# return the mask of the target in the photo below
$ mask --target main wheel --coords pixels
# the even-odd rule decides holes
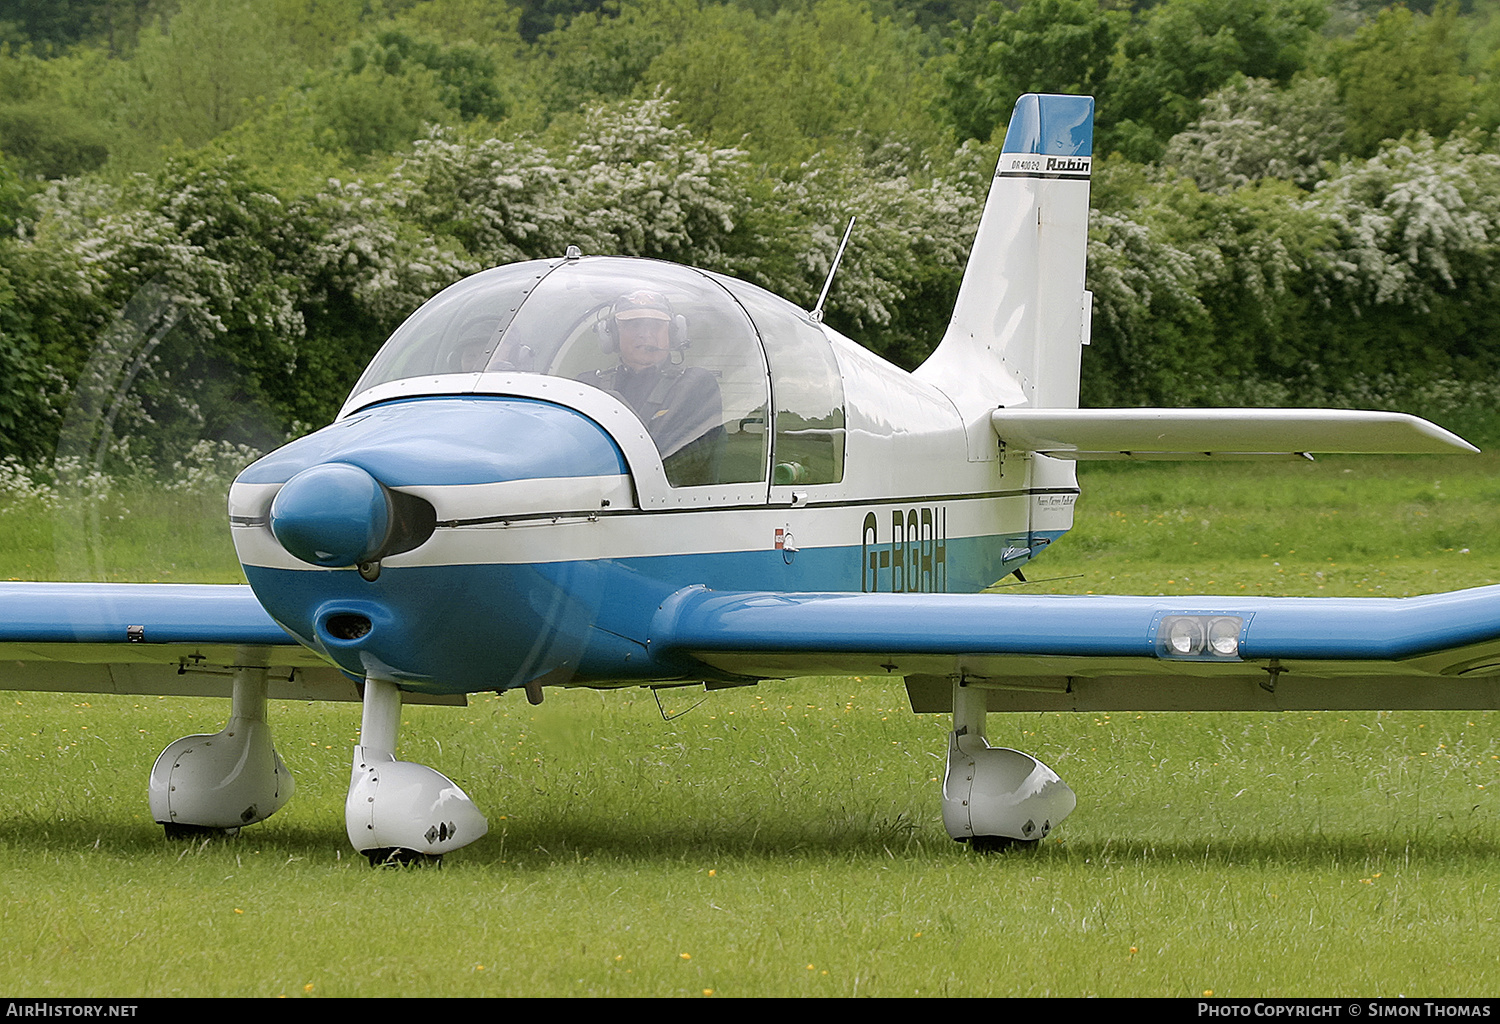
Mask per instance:
[[[1013,848],[1035,848],[1040,840],[1024,840],[1001,836],[972,836],[969,841],[969,845],[974,852],[981,854],[991,854],[1000,852]]]
[[[427,867],[440,868],[443,858],[441,854],[426,854],[403,848],[393,847],[364,851],[372,867]]]
[[[166,839],[184,841],[217,838],[230,838],[238,835],[239,828],[223,828],[166,822],[161,822]]]

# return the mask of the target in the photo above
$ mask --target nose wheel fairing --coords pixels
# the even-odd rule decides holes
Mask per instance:
[[[488,833],[488,821],[459,786],[436,770],[422,764],[397,760],[396,752],[402,696],[394,683],[376,678],[366,679],[360,744],[354,747],[354,763],[345,807],[346,832],[353,847],[376,863],[410,863],[416,858],[436,858],[474,842]]]

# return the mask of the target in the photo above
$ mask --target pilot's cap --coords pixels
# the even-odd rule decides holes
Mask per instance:
[[[666,297],[662,293],[646,289],[641,289],[626,294],[617,299],[614,308],[614,318],[618,321],[649,319],[671,323],[673,318],[671,307]]]

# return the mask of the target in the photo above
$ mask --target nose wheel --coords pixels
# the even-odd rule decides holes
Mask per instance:
[[[353,847],[368,858],[372,865],[439,863],[444,853],[467,846],[487,833],[487,821],[463,790],[441,773],[425,765],[395,759],[401,704],[401,692],[392,681],[373,678],[366,679],[360,744],[354,747],[353,769],[346,804],[346,831]]]

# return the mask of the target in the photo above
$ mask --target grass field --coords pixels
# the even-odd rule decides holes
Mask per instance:
[[[26,995],[698,995],[1490,995],[1500,986],[1500,714],[1482,713],[991,715],[990,740],[1039,755],[1079,792],[1079,810],[1035,850],[977,857],[942,832],[938,788],[948,720],[910,714],[899,682],[825,678],[703,694],[663,690],[666,722],[649,691],[551,693],[539,709],[513,696],[476,698],[467,709],[409,708],[401,754],[439,767],[465,787],[491,818],[491,835],[434,871],[372,870],[346,848],[341,814],[359,711],[351,706],[272,705],[272,724],[299,791],[286,809],[232,841],[168,845],[146,812],[145,777],[157,752],[177,736],[221,727],[224,702],[5,694],[11,725],[1,740],[0,993]],[[1076,532],[1029,569],[1030,589],[1138,593],[1411,594],[1500,581],[1500,483],[1493,458],[1345,461],[1268,466],[1168,465],[1088,468]],[[138,514],[100,527],[110,579],[233,579],[234,562],[220,531],[194,525],[223,507],[165,511],[166,496],[140,496]],[[48,578],[75,555],[49,535],[14,544],[0,531],[0,576]]]

